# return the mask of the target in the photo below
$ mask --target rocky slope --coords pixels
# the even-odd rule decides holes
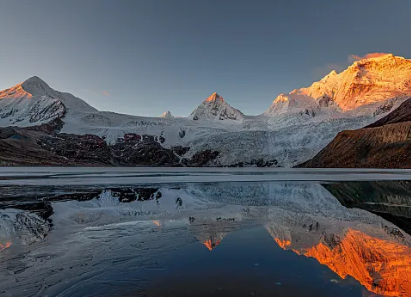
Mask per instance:
[[[383,168],[411,168],[411,158],[409,154],[411,147],[410,134],[411,136],[411,122],[409,121],[411,105],[411,97],[390,114],[365,128],[356,130],[340,132],[333,141],[332,141],[312,159],[300,165],[302,167],[318,167]]]
[[[42,131],[46,124],[35,128],[37,129],[27,128],[20,128],[14,127],[0,128],[0,148],[1,152],[0,157],[0,166],[31,165],[31,166],[54,165],[66,165],[69,163],[63,157],[56,155],[37,144],[37,139],[49,135],[48,130],[54,131],[54,128],[47,125],[47,128]]]
[[[55,127],[50,124],[42,124],[44,125],[25,128],[9,127],[0,129],[0,166],[205,166],[218,156],[218,152],[208,150],[195,153],[190,160],[181,156],[190,148],[186,147],[175,147],[168,149],[163,147],[160,140],[150,135],[126,134],[122,140],[114,144],[108,144],[99,136],[87,134],[81,135],[62,133],[56,133]]]

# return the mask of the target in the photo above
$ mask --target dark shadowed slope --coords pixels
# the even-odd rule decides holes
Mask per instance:
[[[411,97],[391,113],[373,124],[361,129],[341,132],[322,150],[312,159],[298,166],[300,167],[329,167],[342,168],[346,167],[351,168],[411,168]]]
[[[411,181],[364,181],[362,182],[346,182],[328,183],[323,185],[343,206],[350,208],[361,208],[376,214],[393,223],[406,232],[411,233]]]

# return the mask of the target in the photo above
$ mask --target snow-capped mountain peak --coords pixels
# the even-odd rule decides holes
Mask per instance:
[[[241,120],[245,117],[242,112],[232,107],[227,103],[225,101],[218,93],[215,92],[204,101],[193,111],[189,117],[190,119],[195,120]]]
[[[394,56],[392,53],[370,53],[363,57],[357,61],[353,63],[355,64],[359,62],[370,61],[379,61],[387,59],[403,58]]]
[[[44,95],[48,93],[52,92],[52,90],[47,83],[40,78],[36,76],[33,76],[21,83],[22,88],[29,93],[33,95]]]
[[[170,111],[168,111],[164,112],[160,117],[162,118],[169,119],[174,119],[174,117]]]
[[[13,87],[0,92],[0,126],[29,126],[38,125],[65,117],[69,110],[74,113],[83,112],[96,112],[98,111],[82,100],[68,93],[64,93],[54,90],[45,82],[37,76],[34,76],[18,84]]]
[[[332,70],[331,72],[321,79],[321,82],[326,82],[330,79],[331,79],[339,74],[335,71],[337,70]]]
[[[288,94],[281,94],[264,114],[273,116],[282,113],[294,113],[301,112],[301,108],[316,109],[323,110],[331,105],[339,110],[343,112],[351,111],[361,107],[385,101],[391,99],[404,99],[411,96],[411,60],[389,54],[380,54],[369,54],[364,57],[357,60],[343,72],[339,73],[333,70],[327,75],[319,81],[315,82],[309,87],[295,90]]]
[[[214,92],[211,96],[206,99],[205,102],[214,102],[219,101],[224,103],[225,102],[224,100],[218,93]]]

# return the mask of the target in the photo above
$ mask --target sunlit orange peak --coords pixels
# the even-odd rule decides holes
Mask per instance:
[[[211,238],[208,239],[204,242],[202,243],[210,250],[208,251],[212,251],[221,241],[219,240],[215,242],[212,242]]]
[[[284,239],[274,238],[274,239],[279,246],[283,249],[285,249],[289,246],[291,245],[291,241]]]
[[[9,248],[12,244],[12,242],[6,242],[4,245],[0,243],[0,252],[4,250],[5,249]]]
[[[213,102],[219,100],[223,102],[224,102],[224,100],[218,93],[214,92],[214,93],[204,101],[209,102]]]
[[[386,296],[411,296],[411,248],[405,245],[372,237],[356,230],[349,229],[342,240],[332,247],[322,241],[314,247],[301,249],[291,249],[297,254],[314,258],[320,263],[327,266],[344,279],[348,276],[353,277],[371,292]],[[276,238],[275,241],[284,249],[290,244],[286,241]]]

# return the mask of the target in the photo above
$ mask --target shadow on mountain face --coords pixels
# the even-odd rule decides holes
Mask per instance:
[[[365,181],[363,182],[344,182],[321,184],[334,196],[335,196],[342,205],[348,208],[358,208],[363,209],[378,215],[399,227],[409,234],[411,234],[411,181]]]

